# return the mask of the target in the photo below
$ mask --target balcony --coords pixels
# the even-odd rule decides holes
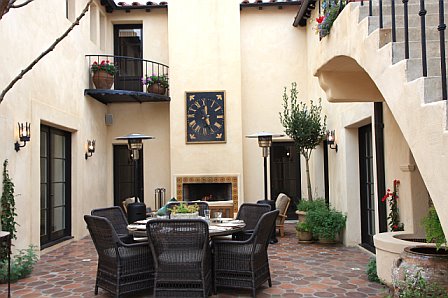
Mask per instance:
[[[148,60],[137,58],[121,56],[105,55],[86,55],[89,67],[89,88],[84,90],[84,95],[89,95],[104,104],[139,102],[137,103],[150,102],[169,102],[169,67],[163,64]],[[102,82],[97,81],[102,80]]]

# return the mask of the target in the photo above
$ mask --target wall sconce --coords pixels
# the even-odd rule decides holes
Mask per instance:
[[[95,151],[95,140],[87,140],[87,152],[85,153],[85,157],[86,161],[89,157],[93,157],[92,156]]]
[[[332,130],[327,132],[327,143],[330,149],[332,149],[336,150],[337,153],[338,149],[338,146],[335,141],[335,130]]]
[[[24,143],[21,146],[18,140],[14,145],[15,145],[15,149],[17,152],[19,151],[21,147],[25,147],[26,146],[26,142],[30,141],[30,123],[26,122],[25,125],[25,127],[23,123],[18,123],[19,131],[19,140]]]

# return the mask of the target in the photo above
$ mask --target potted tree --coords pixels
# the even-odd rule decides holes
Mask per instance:
[[[109,89],[112,87],[114,80],[114,76],[116,72],[116,66],[108,60],[104,60],[99,63],[95,61],[91,66],[92,76],[92,80],[94,84],[97,89]]]
[[[309,167],[309,161],[311,156],[312,150],[322,142],[326,135],[326,115],[322,118],[321,114],[322,108],[320,98],[318,103],[316,106],[312,100],[309,106],[306,103],[297,101],[298,92],[296,88],[298,83],[293,82],[291,86],[290,96],[288,96],[286,87],[284,88],[283,99],[283,113],[280,113],[280,120],[285,130],[285,133],[292,139],[293,139],[298,152],[305,158],[308,200],[313,201]]]

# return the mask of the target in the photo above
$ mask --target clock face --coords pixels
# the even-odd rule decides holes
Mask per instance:
[[[221,142],[225,142],[225,91],[211,91],[209,92],[186,92],[186,126],[187,134],[186,139],[187,143],[198,143]]]

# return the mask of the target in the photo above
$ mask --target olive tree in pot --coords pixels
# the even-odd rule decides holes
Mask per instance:
[[[293,82],[291,85],[290,96],[288,96],[286,87],[284,88],[283,97],[283,113],[280,113],[280,120],[285,130],[285,133],[292,139],[293,139],[298,152],[305,158],[307,181],[307,188],[308,200],[313,201],[309,167],[309,161],[311,156],[312,150],[316,148],[324,139],[326,135],[326,115],[322,118],[321,114],[322,108],[320,98],[318,103],[316,106],[312,100],[309,106],[303,102],[298,102],[297,95],[298,97],[297,83]]]

